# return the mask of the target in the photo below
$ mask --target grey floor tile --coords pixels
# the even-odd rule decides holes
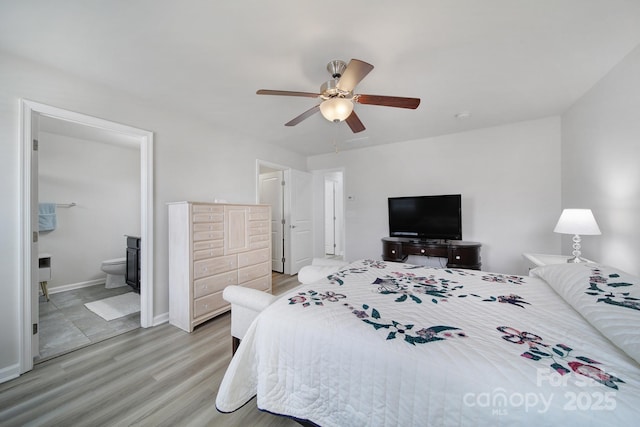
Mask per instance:
[[[51,294],[49,303],[40,296],[39,310],[40,334],[40,355],[36,362],[60,355],[92,343],[98,342],[140,327],[140,313],[134,313],[111,321],[107,321],[89,310],[83,304],[133,291],[129,286],[111,289],[107,289],[101,284],[59,293]]]

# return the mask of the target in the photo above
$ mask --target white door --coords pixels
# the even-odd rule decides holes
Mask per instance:
[[[325,254],[330,255],[335,255],[336,247],[336,234],[335,223],[336,219],[335,206],[335,183],[327,178],[325,181],[325,192],[324,196],[325,204],[324,208],[325,212],[324,214],[325,224]]]
[[[344,199],[343,192],[343,188],[342,171],[337,176],[338,179],[334,182],[334,209],[335,219],[334,223],[335,239],[335,255],[343,256],[344,254],[343,244],[344,240],[344,208],[343,203]]]
[[[271,205],[272,218],[271,223],[272,237],[272,270],[280,273],[284,273],[284,227],[283,222],[284,216],[283,205],[284,207],[283,186],[283,171],[276,171],[274,172],[259,174],[259,203]]]
[[[313,255],[313,223],[312,174],[305,172],[294,170],[290,170],[290,183],[291,205],[289,229],[290,233],[289,237],[291,250],[290,255],[291,260],[289,274],[297,274],[300,268],[311,263]]]

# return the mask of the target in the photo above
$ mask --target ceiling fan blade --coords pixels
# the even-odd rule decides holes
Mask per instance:
[[[293,91],[271,90],[261,89],[256,92],[256,94],[261,95],[272,95],[291,96],[318,98],[321,95],[317,93],[301,92]]]
[[[374,66],[363,61],[355,59],[351,59],[344,72],[340,78],[336,86],[341,91],[348,92],[352,92],[357,85],[374,67]]]
[[[352,111],[352,113],[348,116],[346,120],[345,120],[353,132],[353,133],[357,133],[365,130],[365,127],[355,112],[356,111]]]
[[[420,105],[420,98],[411,98],[390,96],[368,95],[361,94],[353,97],[354,101],[361,104],[376,105],[411,109],[415,109]]]
[[[319,111],[319,105],[317,105],[301,114],[285,124],[285,126],[294,126],[311,116]]]

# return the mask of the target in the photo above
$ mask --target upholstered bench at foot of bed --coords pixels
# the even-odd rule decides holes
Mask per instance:
[[[224,300],[231,304],[231,321],[232,351],[234,354],[240,342],[254,319],[278,297],[262,291],[235,285],[224,288],[223,295]],[[298,279],[301,283],[306,284],[314,282],[323,278],[339,270],[348,264],[347,262],[336,260],[320,258],[314,258],[311,265],[307,266],[301,268],[298,274]]]
[[[232,352],[235,353],[240,341],[257,315],[272,303],[277,297],[268,293],[254,289],[235,285],[225,287],[223,294],[223,299],[231,304],[231,324],[232,346]]]
[[[336,272],[348,264],[346,261],[321,258],[314,258],[311,265],[305,266],[300,269],[298,273],[298,280],[303,284],[307,284],[312,283],[330,275],[331,274]]]

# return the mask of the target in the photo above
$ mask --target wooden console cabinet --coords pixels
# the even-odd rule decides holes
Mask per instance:
[[[269,205],[250,205],[179,202],[168,204],[169,214],[169,323],[189,332],[197,325],[230,309],[230,305],[222,298],[223,289],[229,285],[240,285],[268,292],[272,291],[271,272],[271,213]]]
[[[389,237],[382,238],[383,251],[382,258],[386,261],[402,262],[406,260],[409,255],[437,257],[447,258],[447,268],[455,268],[474,269],[478,270],[481,268],[480,243],[463,241],[451,240],[446,241],[438,240],[429,240],[423,241],[409,238]]]

